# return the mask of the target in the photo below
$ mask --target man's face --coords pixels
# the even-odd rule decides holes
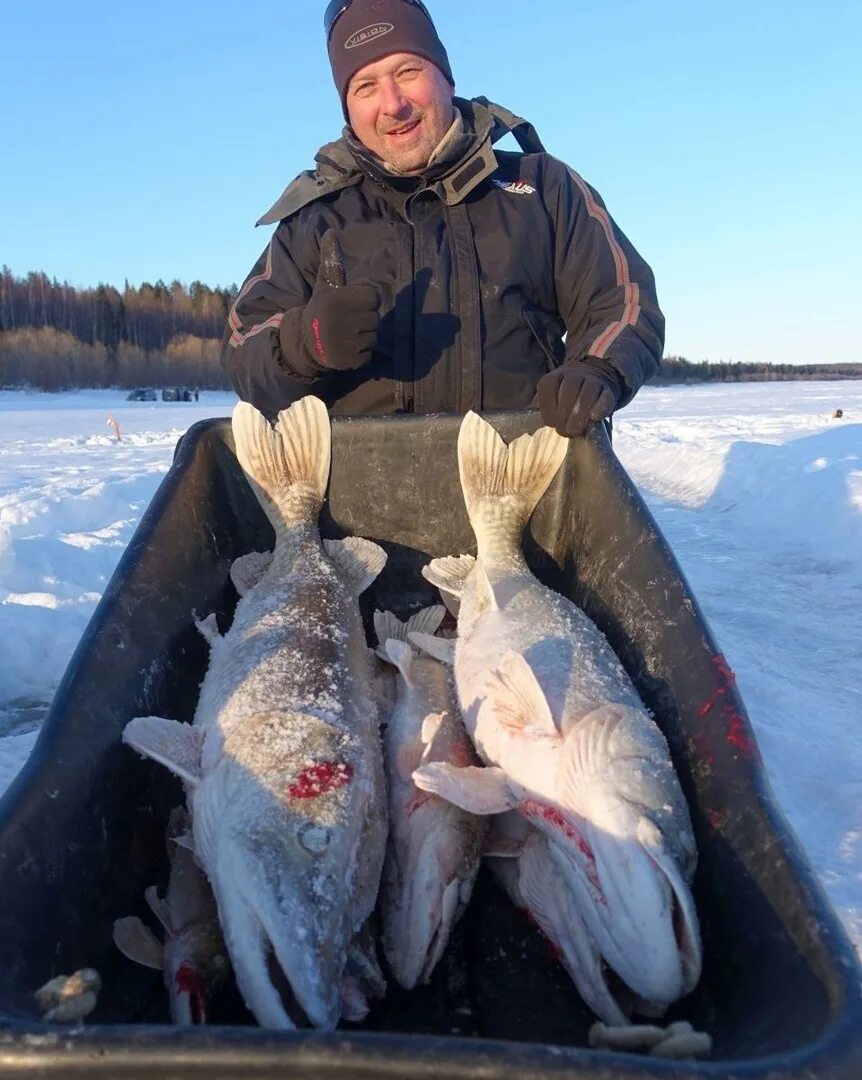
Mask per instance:
[[[424,169],[432,153],[453,122],[453,89],[439,69],[432,62],[413,54],[399,52],[367,65],[355,74],[349,83],[346,100],[350,124],[356,136],[365,147],[400,173],[418,173]]]

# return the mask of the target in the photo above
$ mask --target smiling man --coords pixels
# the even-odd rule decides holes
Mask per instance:
[[[229,317],[222,359],[240,395],[271,417],[305,393],[322,397],[334,413],[348,414],[540,407],[544,421],[572,437],[628,402],[659,365],[665,332],[651,271],[612,220],[597,193],[567,165],[546,153],[531,124],[485,99],[456,98],[450,59],[421,0],[332,0],[324,16],[329,59],[347,123],[341,138],[318,151],[315,170],[298,176],[258,224],[277,224],[273,237],[241,289]],[[518,140],[520,153],[493,149],[508,132]]]

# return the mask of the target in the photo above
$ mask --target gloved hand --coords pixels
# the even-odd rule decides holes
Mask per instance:
[[[344,371],[361,367],[371,360],[380,319],[380,292],[371,284],[346,284],[342,254],[335,233],[329,229],[321,240],[321,264],[316,285],[303,313],[303,339],[310,359],[319,369]]]
[[[587,356],[583,360],[566,364],[542,377],[537,383],[537,397],[542,418],[545,424],[555,428],[560,435],[571,437],[582,435],[590,422],[609,417],[620,401],[624,390],[622,378],[604,362]]]

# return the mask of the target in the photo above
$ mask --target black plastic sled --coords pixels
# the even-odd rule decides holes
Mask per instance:
[[[698,989],[668,1014],[714,1036],[709,1060],[682,1063],[588,1049],[587,1031],[594,1019],[542,939],[483,870],[471,904],[430,984],[409,993],[392,990],[361,1025],[346,1024],[336,1034],[275,1032],[258,1028],[233,987],[217,1003],[213,1026],[172,1028],[161,975],[128,962],[111,943],[114,919],[145,912],[144,890],[166,880],[165,831],[169,810],[183,799],[180,785],[167,771],[120,744],[123,727],[134,716],[158,715],[191,722],[209,650],[192,621],[214,611],[224,632],[237,599],[228,571],[234,557],[271,547],[272,533],[236,461],[228,420],[197,423],[180,441],[173,465],[141,522],[68,668],[29,762],[0,803],[0,1075],[336,1078],[583,1078],[587,1080],[644,1080],[655,1077],[862,1079],[862,975],[855,952],[771,794],[738,689],[671,552],[600,426],[571,445],[566,463],[535,513],[524,538],[528,561],[541,580],[576,600],[604,631],[666,735],[692,812],[700,856],[694,891],[704,938],[704,973]],[[386,569],[362,600],[366,618],[378,606],[404,615],[438,598],[419,570],[432,557],[476,551],[461,496],[456,457],[458,416],[334,419],[331,487],[322,518],[323,536],[360,535],[381,543],[390,555]],[[51,976],[96,967],[104,981],[98,1004],[83,1028],[42,1025],[32,993]],[[538,425],[537,414],[498,413],[488,417],[507,440]]]

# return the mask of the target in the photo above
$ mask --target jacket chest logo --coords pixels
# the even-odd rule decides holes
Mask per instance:
[[[500,189],[513,194],[522,195],[532,195],[536,193],[536,189],[532,186],[521,180],[507,182],[495,179],[491,181]]]

